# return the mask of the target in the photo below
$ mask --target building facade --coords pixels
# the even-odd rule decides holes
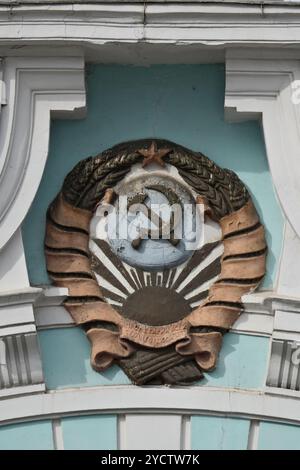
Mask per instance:
[[[300,258],[300,166],[298,157],[300,145],[300,3],[289,1],[252,2],[214,1],[185,2],[69,1],[10,2],[0,1],[1,97],[0,138],[0,449],[300,449],[300,280],[298,265]],[[53,284],[47,272],[44,244],[47,209],[60,190],[66,176],[79,161],[122,142],[145,138],[165,139],[206,155],[221,167],[233,170],[246,185],[265,229],[268,251],[265,277],[258,289],[243,296],[243,311],[224,338],[216,368],[192,385],[169,387],[159,385],[135,386],[117,363],[100,373],[91,368],[89,340],[64,307],[69,289]]]

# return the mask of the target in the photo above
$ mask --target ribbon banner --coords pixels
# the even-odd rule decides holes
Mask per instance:
[[[48,209],[45,243],[47,270],[55,285],[69,288],[69,294],[64,304],[76,323],[84,329],[91,343],[91,363],[94,369],[100,372],[117,362],[135,384],[186,384],[202,379],[204,371],[210,371],[216,366],[223,336],[231,327],[239,316],[242,309],[241,297],[256,288],[264,277],[267,248],[264,231],[251,198],[245,186],[234,172],[219,167],[205,156],[168,141],[158,140],[143,140],[120,144],[98,155],[79,162],[66,177],[62,189]],[[127,198],[126,213],[121,217],[120,202],[123,197]],[[112,212],[117,215],[112,230],[107,230]],[[167,215],[154,209],[162,206],[173,209]],[[119,237],[126,224],[128,237]],[[198,213],[203,215],[202,225],[197,224]],[[195,238],[191,245],[191,232]],[[134,228],[135,236],[129,235]]]

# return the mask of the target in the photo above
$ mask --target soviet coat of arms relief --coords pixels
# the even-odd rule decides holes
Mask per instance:
[[[205,156],[168,141],[148,139],[120,144],[94,157],[90,157],[78,163],[66,177],[61,190],[48,209],[45,243],[45,250],[48,272],[55,285],[69,288],[69,294],[64,304],[76,323],[85,330],[91,344],[91,362],[94,369],[100,372],[117,362],[134,384],[169,384],[184,385],[200,380],[204,372],[212,370],[216,365],[224,334],[230,329],[242,310],[241,296],[257,288],[265,273],[266,245],[264,231],[251,198],[245,186],[234,172],[219,167]]]

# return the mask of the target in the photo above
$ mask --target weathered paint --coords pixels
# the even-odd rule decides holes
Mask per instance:
[[[247,449],[250,420],[223,417],[205,416],[193,416],[191,419],[191,448],[194,450],[243,450]]]
[[[265,337],[260,337],[233,333],[229,333],[224,336],[223,343],[216,369],[209,373],[205,374],[205,380],[199,383],[199,385],[206,384],[210,386],[237,388],[260,388],[264,386],[267,372],[267,365],[269,350],[269,339]]]
[[[64,450],[113,450],[117,449],[117,418],[113,415],[97,415],[93,416],[86,416],[63,418],[61,421]]]
[[[101,374],[96,372],[91,368],[90,361],[90,344],[85,334],[81,328],[71,328],[53,329],[39,332],[39,340],[41,348],[43,367],[46,385],[48,389],[56,389],[72,387],[78,387],[102,385],[122,384],[126,384],[130,383],[128,378],[116,365]]]

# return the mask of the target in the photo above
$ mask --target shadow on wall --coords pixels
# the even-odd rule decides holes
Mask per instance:
[[[88,68],[87,79],[88,113],[86,119],[78,121],[56,121],[52,123],[49,155],[42,181],[38,193],[23,225],[23,233],[25,249],[31,283],[36,284],[49,283],[45,267],[43,245],[46,209],[61,187],[64,177],[78,161],[90,155],[94,155],[119,142],[147,137],[163,138],[171,140],[195,150],[201,151],[220,165],[235,170],[255,196],[256,205],[268,230],[269,255],[267,268],[268,272],[264,285],[270,287],[274,281],[276,270],[276,263],[279,258],[282,240],[283,220],[274,192],[265,154],[264,144],[259,124],[255,121],[233,124],[224,122],[224,65],[184,65],[143,67],[96,65]]]
[[[261,388],[264,386],[267,372],[267,363],[266,358],[268,357],[269,345],[269,338],[261,337],[232,333],[227,333],[223,339],[223,344],[217,364],[216,369],[205,375],[205,379],[201,381],[200,385],[235,388],[243,388],[247,389],[254,388]]]
[[[119,367],[114,366],[106,370],[104,374],[97,373],[91,368],[90,361],[90,344],[83,330],[77,327],[54,329],[39,332],[39,341],[41,349],[43,368],[47,389],[55,389],[75,387],[120,384],[130,384],[129,380]]]

